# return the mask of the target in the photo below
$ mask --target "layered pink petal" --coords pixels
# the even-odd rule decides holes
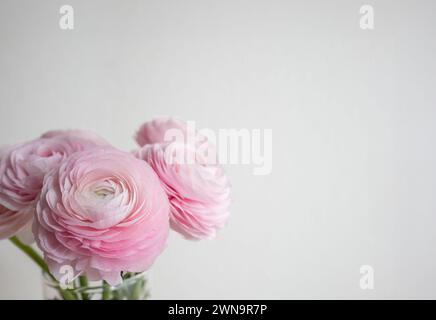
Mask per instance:
[[[189,239],[206,239],[215,237],[217,230],[225,226],[229,216],[230,194],[230,185],[222,167],[218,165],[210,164],[199,158],[192,146],[183,145],[175,145],[155,144],[145,146],[135,153],[137,157],[146,161],[157,173],[164,187],[170,201],[171,209],[170,219],[171,227]],[[179,152],[197,160],[193,163],[171,161],[173,152]]]
[[[64,137],[73,138],[77,138],[89,141],[101,146],[109,146],[110,144],[109,142],[94,132],[89,130],[80,130],[75,129],[71,130],[53,130],[46,132],[40,136],[43,138]]]
[[[0,239],[5,239],[11,237],[15,235],[25,228],[25,227],[32,219],[33,215],[32,211],[25,209],[27,208],[17,211],[13,211],[1,205],[0,206]],[[31,242],[31,237],[26,234],[26,242]]]
[[[81,138],[66,136],[40,138],[28,142],[5,148],[0,151],[0,204],[4,209],[0,213],[0,227],[2,236],[11,236],[17,233],[19,229],[24,228],[26,224],[31,222],[33,215],[28,213],[33,211],[34,202],[38,195],[42,187],[44,176],[51,170],[55,168],[64,160],[73,153],[90,147],[94,147],[95,143]]]
[[[151,121],[145,123],[140,127],[135,136],[135,140],[141,147],[147,144],[162,143],[170,142],[165,137],[169,134],[168,130],[178,130],[184,134],[187,130],[187,126],[185,122],[181,120],[175,118],[169,117],[158,117]]]
[[[148,269],[165,247],[169,228],[169,206],[168,199],[154,171],[143,161],[138,160],[130,154],[108,147],[96,147],[72,155],[57,168],[46,175],[36,210],[36,219],[34,225],[34,231],[37,243],[43,252],[54,275],[59,274],[59,267],[66,264],[72,266],[78,273],[83,272],[92,279],[104,279],[113,284],[118,283],[121,279],[119,274],[123,271],[139,272]]]

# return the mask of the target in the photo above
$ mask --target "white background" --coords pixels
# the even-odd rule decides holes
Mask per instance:
[[[174,233],[170,238],[168,247],[150,271],[152,298],[202,299],[217,298],[436,298],[436,236],[435,232],[436,184],[435,120],[436,116],[436,1],[371,1],[375,11],[375,29],[367,32],[359,28],[359,9],[363,1],[196,0],[168,1],[44,1],[0,0],[0,145],[33,139],[50,128],[90,128],[127,151],[135,147],[132,136],[139,125],[157,115],[172,115],[196,122],[201,128],[273,129],[273,172],[266,176],[253,176],[251,166],[231,165],[226,167],[233,186],[232,216],[228,226],[213,241],[189,242]],[[5,239],[0,244],[0,298],[42,298],[39,270]],[[64,4],[71,4],[75,11],[75,30],[65,31],[59,29],[59,7]],[[367,263],[375,268],[375,290],[361,291],[359,267]]]

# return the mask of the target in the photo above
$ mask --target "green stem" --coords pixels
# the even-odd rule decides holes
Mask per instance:
[[[37,253],[29,246],[24,244],[15,236],[9,238],[11,242],[21,250],[32,259],[35,263],[39,265],[42,270],[46,273],[54,280],[56,280],[50,273],[47,265],[41,256]]]
[[[137,279],[135,284],[133,284],[133,288],[130,295],[129,299],[132,300],[140,300],[142,297],[145,285],[144,279],[140,279],[142,278],[138,279]]]
[[[64,300],[78,300],[78,299],[74,292],[70,291],[67,289],[63,290],[63,289],[59,287],[58,289]]]
[[[85,293],[86,288],[88,287],[88,281],[86,276],[80,276],[79,279],[80,287],[85,290],[82,293],[82,299],[84,300],[88,300],[89,298],[89,297],[87,293]]]
[[[102,300],[109,300],[110,298],[110,285],[105,281],[103,281],[103,289]]]
[[[56,278],[51,274],[49,270],[47,265],[41,256],[31,247],[23,243],[15,236],[12,237],[8,239],[17,247],[33,260],[53,281],[57,282]],[[61,290],[63,289],[59,288],[59,291],[62,296],[65,300],[74,300],[75,298],[74,294],[65,290]]]

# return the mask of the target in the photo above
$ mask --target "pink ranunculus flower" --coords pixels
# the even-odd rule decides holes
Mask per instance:
[[[194,146],[197,148],[197,153],[203,153],[207,154],[209,151],[208,162],[217,163],[215,146],[206,135],[195,128],[195,122],[188,122],[172,117],[157,117],[151,121],[144,123],[136,133],[135,138],[136,141],[141,147],[148,144],[164,144],[176,142]]]
[[[40,136],[42,138],[65,137],[73,138],[77,138],[85,140],[87,140],[101,146],[108,146],[111,144],[96,133],[92,131],[88,130],[82,130],[74,129],[72,130],[53,130],[46,132]]]
[[[171,207],[170,218],[171,227],[189,239],[209,239],[215,237],[217,230],[225,226],[229,216],[230,194],[230,187],[228,179],[220,165],[208,163],[207,158],[202,158],[193,145],[176,143],[164,144],[147,144],[135,153],[137,157],[146,161],[155,170],[163,184],[169,198]],[[193,163],[184,161],[185,158],[196,159]]]
[[[147,144],[162,143],[171,142],[166,140],[165,139],[165,135],[169,129],[178,129],[181,133],[186,134],[187,130],[187,124],[183,121],[176,118],[168,117],[157,117],[151,121],[144,123],[139,129],[136,133],[135,138],[136,141],[141,147]]]
[[[34,201],[40,192],[45,174],[58,165],[63,160],[73,153],[95,145],[94,143],[78,138],[62,137],[56,138],[40,138],[24,143],[2,149],[0,156],[0,227],[2,231],[0,233],[0,238],[9,237],[16,234],[19,229],[23,228],[32,220],[33,214],[32,210]]]
[[[131,154],[109,147],[95,147],[72,155],[56,169],[47,174],[37,205],[33,229],[38,246],[42,251],[51,271],[56,278],[60,278],[60,269],[64,264],[74,268],[76,274],[84,273],[92,280],[105,280],[114,285],[121,282],[121,271],[140,272],[148,269],[156,258],[164,250],[169,230],[169,205],[168,200],[156,174],[145,162],[137,159]]]
[[[24,225],[28,224],[32,218],[32,213],[27,210],[21,210],[18,212],[11,210],[0,204],[0,239],[5,239],[15,235],[22,229]],[[2,158],[7,152],[8,148],[5,147],[0,149],[0,163]]]

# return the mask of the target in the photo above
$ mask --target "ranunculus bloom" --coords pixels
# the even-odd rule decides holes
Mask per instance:
[[[179,120],[167,118],[152,121],[144,124],[138,132],[137,137],[138,144],[148,143],[134,153],[137,157],[148,162],[158,175],[162,182],[171,204],[171,212],[170,217],[171,227],[189,239],[203,239],[215,237],[216,231],[225,225],[229,217],[230,193],[230,185],[222,167],[213,162],[202,152],[198,152],[201,147],[200,140],[207,144],[206,149],[214,149],[213,145],[201,138],[195,139],[195,143],[172,142],[168,143],[163,137],[168,130],[176,129],[186,133],[186,125]],[[194,136],[199,138],[199,133],[195,131]]]
[[[90,141],[77,138],[63,137],[41,138],[3,149],[0,154],[0,207],[0,227],[2,230],[0,237],[9,237],[13,235],[21,228],[33,218],[29,208],[33,203],[41,189],[45,174],[55,167],[63,160],[71,154],[75,152],[96,145]]]
[[[203,133],[197,130],[193,122],[188,123],[179,119],[171,117],[159,117],[148,122],[144,123],[136,133],[135,138],[136,141],[141,147],[148,144],[157,144],[155,143],[163,144],[175,142],[191,145],[196,145],[197,151],[202,153],[211,152],[208,159],[215,161],[216,151],[214,146]]]
[[[13,236],[18,233],[20,229],[29,222],[32,218],[32,213],[28,210],[20,210],[19,212],[13,211],[7,208],[0,204],[0,239],[4,239]],[[0,163],[2,158],[7,152],[7,148],[0,148]]]
[[[187,124],[183,121],[175,118],[169,117],[159,117],[145,123],[140,127],[135,136],[135,140],[141,147],[147,144],[161,143],[170,142],[170,141],[165,140],[165,135],[169,129],[175,129],[179,130],[182,134],[186,134],[187,130]]]
[[[72,155],[56,169],[47,174],[37,205],[33,231],[38,245],[42,251],[52,273],[59,279],[61,266],[68,265],[74,268],[76,275],[83,272],[92,280],[103,279],[114,285],[121,281],[120,271],[140,272],[148,269],[165,247],[169,229],[169,207],[168,200],[156,174],[145,162],[137,159],[129,153],[106,147],[95,147]]]
[[[108,146],[111,144],[96,133],[92,131],[88,130],[52,130],[47,132],[46,132],[40,137],[43,138],[64,137],[73,138],[77,138],[87,140],[101,146]]]

